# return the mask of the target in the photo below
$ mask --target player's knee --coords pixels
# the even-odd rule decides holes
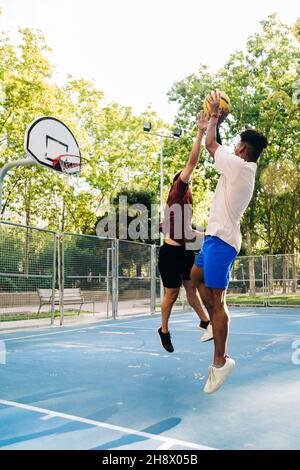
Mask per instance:
[[[205,300],[205,304],[210,313],[213,314],[214,312],[215,307],[215,303],[212,298],[207,297]]]
[[[176,301],[178,297],[178,295],[174,295],[170,297],[169,302],[172,306]]]
[[[178,297],[179,292],[175,291],[174,292],[170,292],[165,295],[165,302],[169,305],[173,305],[176,301]]]
[[[211,308],[212,314],[217,314],[221,312],[225,312],[225,304],[223,299],[211,299]]]

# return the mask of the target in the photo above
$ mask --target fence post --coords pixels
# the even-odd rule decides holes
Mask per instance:
[[[58,243],[58,246],[60,246],[60,241],[61,239],[61,251],[58,255],[58,280],[60,307],[60,326],[62,326],[64,321],[64,232],[63,234],[62,232],[61,237]]]
[[[55,297],[56,277],[56,268],[57,248],[57,232],[55,232],[54,235],[53,258],[53,262],[52,281],[52,295],[51,314],[51,325],[55,324],[54,323],[55,315]]]
[[[156,245],[152,245],[151,248],[151,269],[150,267],[151,275],[151,294],[150,311],[151,315],[156,313]]]
[[[112,248],[110,247],[111,248],[107,248],[107,255],[106,274],[106,293],[107,311],[107,318],[109,318],[109,314],[110,296],[110,278],[111,266],[110,253],[112,252]]]
[[[116,281],[115,300],[115,319],[119,318],[118,317],[118,312],[119,288],[119,241],[117,238],[115,241],[115,265]]]
[[[114,320],[118,319],[117,318],[118,310],[118,301],[117,303],[118,297],[118,271],[117,266],[118,262],[117,249],[117,241],[115,238],[112,243],[112,253],[111,251],[112,257],[112,315]]]
[[[262,266],[263,286],[263,291],[264,303],[264,307],[267,307],[269,303],[269,298],[268,300],[269,294],[269,288],[268,269],[268,256],[266,255],[262,255]]]

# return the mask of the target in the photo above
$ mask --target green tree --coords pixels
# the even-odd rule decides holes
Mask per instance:
[[[133,115],[132,110],[116,103],[106,104],[102,92],[91,83],[83,79],[76,80],[70,77],[64,86],[56,85],[53,78],[53,68],[48,58],[49,50],[41,32],[24,29],[20,31],[20,44],[14,45],[3,34],[0,39],[0,78],[4,96],[0,108],[0,138],[1,146],[0,165],[23,155],[23,137],[26,128],[31,121],[39,116],[52,115],[64,121],[72,130],[78,139],[84,158],[82,176],[78,185],[70,184],[60,175],[38,166],[13,170],[6,179],[2,215],[17,221],[24,220],[26,224],[33,225],[43,223],[54,229],[90,232],[92,230],[102,205],[113,199],[122,187],[140,188],[147,187],[156,192],[159,186],[159,160],[157,156],[160,147],[157,140],[148,138],[143,134],[143,120],[151,120],[156,127],[163,128],[163,123],[150,108],[140,116]]]
[[[290,167],[294,168],[295,178],[299,179],[299,105],[293,98],[295,82],[298,78],[299,47],[295,41],[292,28],[279,21],[274,14],[261,22],[261,31],[249,37],[245,51],[237,51],[232,54],[221,70],[214,74],[208,72],[206,66],[201,66],[198,72],[175,84],[169,93],[169,99],[179,104],[177,121],[188,128],[192,125],[193,117],[201,106],[206,93],[211,89],[217,88],[226,90],[231,98],[233,107],[231,115],[223,127],[224,142],[233,145],[237,134],[245,128],[257,128],[266,134],[269,140],[269,148],[259,160],[254,196],[242,222],[242,230],[244,237],[243,252],[250,255],[266,250],[270,250],[273,245],[269,242],[274,236],[274,224],[267,221],[265,209],[266,198],[270,197],[266,192],[262,175],[271,162],[273,164],[280,163],[280,177],[282,186],[289,181]],[[299,230],[293,230],[293,236],[284,237],[277,246],[290,251],[299,246]],[[210,189],[214,189],[215,179],[209,158],[201,162],[203,171],[202,176],[205,183],[208,178],[211,182]],[[289,211],[283,211],[283,215],[286,219],[281,226],[287,226],[290,215]],[[265,244],[261,243],[262,233],[271,230]],[[273,220],[277,216],[272,209],[268,216]],[[299,185],[295,184],[293,191],[299,191]],[[276,237],[280,236],[277,232]]]

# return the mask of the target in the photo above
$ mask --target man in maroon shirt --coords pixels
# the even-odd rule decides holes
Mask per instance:
[[[192,174],[197,165],[199,158],[202,139],[208,123],[205,114],[201,111],[198,122],[198,132],[189,159],[185,168],[174,177],[173,184],[169,193],[162,229],[164,236],[164,243],[160,249],[158,265],[165,290],[164,297],[162,303],[162,325],[158,332],[163,346],[169,353],[174,351],[168,326],[171,310],[178,297],[181,285],[185,288],[188,302],[193,308],[199,317],[200,321],[200,328],[205,331],[201,341],[207,341],[213,338],[213,334],[208,315],[204,312],[197,292],[190,279],[190,272],[195,260],[195,256],[193,251],[186,249],[186,243],[195,237],[195,232],[192,234],[191,222],[192,218],[192,195],[190,187]]]

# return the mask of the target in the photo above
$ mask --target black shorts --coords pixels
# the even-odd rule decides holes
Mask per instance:
[[[195,255],[193,251],[189,250],[185,250],[185,248],[180,246],[174,246],[166,243],[160,248],[158,265],[164,287],[169,288],[176,288],[182,286],[182,281],[186,280],[190,280],[190,273],[195,260]]]

